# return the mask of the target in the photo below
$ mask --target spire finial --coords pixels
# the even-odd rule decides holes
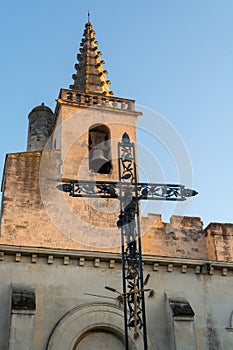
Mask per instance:
[[[72,77],[74,81],[74,84],[70,85],[70,88],[83,92],[88,93],[94,93],[101,94],[109,96],[113,95],[113,91],[109,91],[109,86],[111,82],[105,76],[109,73],[103,68],[104,62],[100,57],[102,53],[98,50],[98,43],[95,37],[95,32],[92,25],[90,21],[90,10],[88,10],[88,21],[85,25],[83,36],[80,47],[80,52],[77,56],[78,62],[75,66],[76,73]]]

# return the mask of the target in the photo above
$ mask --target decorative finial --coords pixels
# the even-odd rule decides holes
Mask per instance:
[[[83,92],[90,93],[99,93],[103,95],[109,96],[113,95],[113,91],[109,91],[109,86],[110,82],[106,76],[108,71],[103,68],[104,60],[100,60],[101,53],[98,49],[98,43],[95,37],[95,32],[92,25],[90,17],[90,10],[87,11],[88,17],[88,23],[86,20],[83,36],[80,47],[80,52],[77,56],[78,63],[75,66],[76,73],[72,75],[74,82],[69,88]]]
[[[130,143],[130,139],[128,134],[125,132],[124,133],[122,137],[122,143],[127,144],[125,143]]]

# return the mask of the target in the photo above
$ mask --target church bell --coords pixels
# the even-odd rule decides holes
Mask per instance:
[[[102,149],[98,148],[94,148],[90,153],[90,170],[96,173],[107,174],[110,172],[111,168],[111,161],[107,159],[104,155],[104,151]]]

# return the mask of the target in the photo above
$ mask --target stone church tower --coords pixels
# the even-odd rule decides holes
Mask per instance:
[[[103,289],[107,284],[121,291],[121,270],[120,235],[116,226],[119,210],[119,202],[113,199],[83,198],[74,198],[62,190],[71,179],[89,180],[118,181],[117,166],[117,145],[125,130],[136,145],[136,122],[141,113],[135,110],[135,100],[116,97],[109,89],[110,85],[92,25],[88,18],[75,65],[74,83],[67,89],[61,89],[54,112],[43,104],[34,108],[29,114],[27,151],[7,154],[2,183],[2,202],[0,248],[0,269],[1,275],[0,296],[0,349],[23,350],[61,350],[124,349],[123,310],[116,297]],[[233,224],[210,223],[204,231],[200,218],[172,216],[169,223],[163,223],[160,215],[150,214],[141,220],[143,235],[144,270],[151,275],[150,283],[155,292],[155,298],[146,300],[149,349],[209,350],[233,348],[233,299],[232,292],[233,270]],[[130,349],[143,349],[142,337],[135,339],[130,332]]]

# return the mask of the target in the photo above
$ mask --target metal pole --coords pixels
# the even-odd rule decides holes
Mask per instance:
[[[121,244],[122,264],[122,274],[123,294],[123,298],[124,316],[124,320],[125,340],[125,349],[128,350],[129,346],[128,345],[128,334],[127,315],[127,303],[126,288],[126,284],[125,265],[125,257],[124,238],[124,233],[123,226],[121,226]],[[120,216],[122,215],[124,208],[123,198],[122,194],[122,190],[120,174],[120,145],[118,142],[118,172],[119,184],[120,192],[119,190],[120,198]]]
[[[145,298],[143,289],[144,285],[143,271],[142,258],[141,234],[140,226],[140,222],[139,203],[137,187],[137,169],[135,159],[136,161],[135,151],[135,147],[133,143],[133,149],[134,167],[135,181],[135,189],[134,189],[137,205],[137,211],[136,215],[137,219],[137,224],[138,244],[139,261],[140,277],[140,289],[142,290],[141,295],[142,310],[143,326],[143,334],[144,350],[147,350],[148,347],[147,342],[147,334],[146,317],[145,302]]]

